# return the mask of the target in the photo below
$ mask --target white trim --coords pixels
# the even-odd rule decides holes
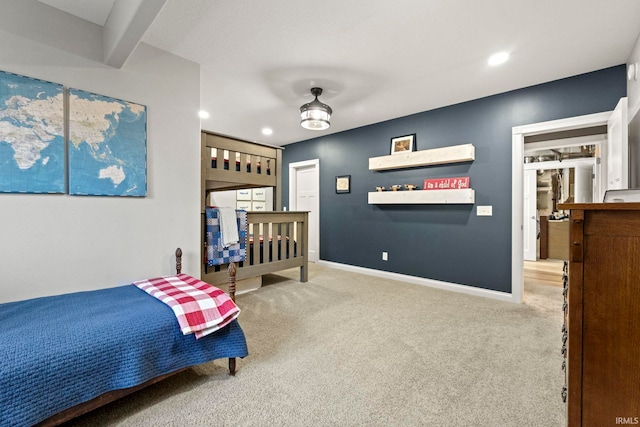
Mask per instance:
[[[513,127],[511,132],[514,134],[520,133],[527,136],[539,134],[584,128],[603,125],[606,125],[612,111],[603,112],[557,120],[543,122]]]
[[[515,302],[522,302],[524,295],[523,289],[524,285],[523,270],[524,266],[523,251],[523,202],[524,141],[525,136],[598,126],[607,124],[612,111],[599,113],[513,127],[512,132],[512,252],[512,295]]]
[[[527,143],[524,152],[525,156],[531,155],[535,155],[536,152],[540,150],[548,150],[556,148],[563,148],[599,144],[606,141],[607,134],[597,134],[595,135],[588,135],[584,136],[535,142]]]
[[[516,302],[523,302],[523,297],[524,279],[523,275],[524,263],[523,232],[523,209],[524,199],[523,189],[524,181],[523,172],[524,158],[523,154],[524,148],[524,134],[521,132],[517,133],[514,127],[512,139],[512,252],[512,288],[511,292],[512,296]]]
[[[413,276],[361,267],[321,260],[317,264],[332,268],[378,277],[435,288],[450,291],[499,300],[512,303],[519,302],[513,298],[512,294],[464,285]]]
[[[578,166],[596,166],[596,157],[587,157],[585,158],[581,158],[569,159],[561,161],[556,161],[536,162],[524,164],[523,170],[538,170],[557,169],[574,168]]]
[[[319,165],[319,159],[313,159],[311,160],[302,161],[291,163],[289,165],[289,170],[294,169],[310,166],[317,165],[315,166]]]

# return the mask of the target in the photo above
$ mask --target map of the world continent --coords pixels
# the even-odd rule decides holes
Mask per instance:
[[[0,192],[31,193],[65,193],[64,146],[63,89],[62,85],[4,72],[0,72]]]
[[[145,196],[147,191],[146,178],[146,106],[74,89],[69,89],[69,125],[68,148],[69,176],[69,194],[81,195]]]
[[[147,196],[146,171],[146,106],[76,89],[65,90],[63,85],[0,71],[0,193],[67,193],[75,195],[122,196]],[[64,107],[68,100],[67,114]],[[65,151],[65,130],[67,138]]]

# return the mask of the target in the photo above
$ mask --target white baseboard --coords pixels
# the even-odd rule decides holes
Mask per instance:
[[[368,275],[387,278],[393,280],[445,290],[505,301],[515,303],[520,303],[512,294],[498,291],[490,290],[464,285],[424,278],[372,269],[355,266],[327,261],[319,260],[317,264],[333,268]]]

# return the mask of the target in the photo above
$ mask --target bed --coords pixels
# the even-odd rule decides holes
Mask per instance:
[[[230,373],[235,374],[235,358],[248,355],[244,333],[235,319],[225,327],[197,340],[193,335],[183,335],[171,307],[133,285],[110,288],[0,304],[0,426],[57,425],[193,366],[221,358],[229,358]],[[181,250],[176,252],[177,272],[180,273]]]
[[[203,261],[201,275],[201,279],[217,286],[230,281],[229,272],[223,268],[210,266],[204,261],[207,250],[205,218],[205,211],[209,194],[214,191],[220,191],[267,187],[274,188],[274,212],[247,212],[248,225],[247,260],[237,265],[236,280],[248,279],[290,268],[300,268],[300,282],[308,281],[308,258],[307,254],[308,230],[308,212],[280,211],[282,203],[281,189],[282,171],[282,148],[253,143],[203,131],[201,135],[201,200]]]

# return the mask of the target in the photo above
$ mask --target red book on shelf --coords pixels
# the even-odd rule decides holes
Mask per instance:
[[[469,188],[470,177],[452,177],[450,178],[443,178],[425,179],[424,182],[423,190],[430,190],[453,189],[462,189]]]

